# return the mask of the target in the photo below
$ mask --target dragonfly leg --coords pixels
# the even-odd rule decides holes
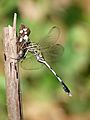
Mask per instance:
[[[27,49],[24,55],[21,60],[22,63],[23,61],[26,57],[29,50],[30,49]]]

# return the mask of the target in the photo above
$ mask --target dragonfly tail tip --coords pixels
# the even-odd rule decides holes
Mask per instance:
[[[70,93],[67,94],[71,97],[72,97],[72,94]]]

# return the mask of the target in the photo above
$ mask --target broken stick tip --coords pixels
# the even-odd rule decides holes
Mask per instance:
[[[14,28],[16,28],[16,25],[17,13],[14,13],[13,25]]]

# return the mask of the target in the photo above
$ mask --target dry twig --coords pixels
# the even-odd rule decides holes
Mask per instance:
[[[13,27],[12,27],[9,25],[8,27],[4,27],[4,37],[3,41],[4,49],[4,61],[5,71],[6,87],[7,102],[8,118],[10,120],[22,120],[22,110],[21,103],[20,88],[19,72],[17,61],[16,59],[12,59],[12,58],[16,58],[17,57],[17,53],[16,38],[16,22],[17,14],[16,13],[14,14]]]

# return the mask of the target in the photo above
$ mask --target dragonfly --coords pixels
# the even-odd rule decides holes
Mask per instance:
[[[22,23],[19,29],[19,34],[17,38],[17,60],[22,63],[23,63],[24,60],[25,62],[26,57],[28,54],[29,53],[33,55],[38,63],[43,64],[51,71],[56,78],[61,84],[63,88],[63,89],[67,95],[68,94],[70,96],[72,96],[71,92],[64,82],[57,74],[53,69],[48,63],[45,58],[45,53],[49,53],[48,55],[48,57],[50,53],[51,55],[51,51],[53,53],[52,56],[53,58],[55,53],[56,54],[58,53],[54,50],[57,49],[58,52],[58,49],[62,47],[63,48],[61,45],[62,44],[55,43],[55,39],[56,41],[59,37],[59,28],[58,28],[55,26],[51,28],[49,32],[47,37],[46,37],[42,40],[41,40],[37,43],[32,42],[29,36],[31,32],[31,30],[29,29],[30,28],[24,25]],[[49,41],[48,39],[49,37]]]

